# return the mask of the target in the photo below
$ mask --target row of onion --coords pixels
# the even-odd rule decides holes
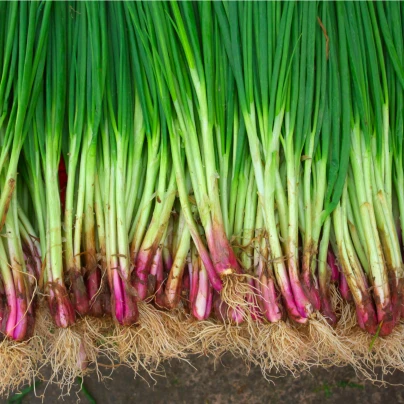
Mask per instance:
[[[270,350],[264,336],[283,347],[279,363],[288,367],[338,358],[334,363],[347,362],[353,345],[363,357],[369,335],[387,337],[379,346],[401,350],[400,319],[403,315],[403,254],[404,206],[403,127],[404,60],[402,6],[399,2],[64,2],[0,2],[0,330],[10,351],[10,341],[45,340],[46,352],[56,369],[62,351],[54,344],[68,341],[75,346],[69,361],[83,371],[89,361],[97,362],[97,353],[89,354],[90,346],[109,357],[148,357],[146,351],[161,359],[214,349],[240,351],[265,368]],[[321,354],[317,342],[326,338],[328,354]],[[399,353],[387,365],[400,368]],[[303,358],[289,361],[288,350]],[[316,347],[304,349],[312,337]]]

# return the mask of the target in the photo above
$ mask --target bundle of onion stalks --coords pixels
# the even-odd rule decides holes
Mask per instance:
[[[77,375],[121,364],[158,373],[161,361],[196,354],[220,356],[228,351],[250,364],[259,365],[265,375],[286,369],[293,372],[315,366],[350,364],[371,379],[377,366],[386,371],[404,368],[403,290],[404,170],[403,162],[404,8],[399,2],[58,2],[0,2],[0,307],[1,355],[0,390],[2,394],[41,375],[42,366],[51,365],[52,379],[69,388]]]

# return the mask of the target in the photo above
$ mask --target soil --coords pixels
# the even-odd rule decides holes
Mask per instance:
[[[361,379],[350,367],[324,369],[316,367],[309,372],[298,375],[284,375],[273,373],[273,377],[269,382],[263,378],[258,368],[249,368],[241,361],[228,355],[216,363],[211,359],[203,357],[199,358],[192,358],[192,366],[185,362],[175,361],[165,364],[161,376],[156,376],[154,381],[144,374],[134,378],[133,372],[129,368],[121,367],[115,370],[110,380],[99,382],[94,374],[84,378],[84,385],[97,404],[115,404],[135,402],[136,404],[167,403],[217,404],[244,403],[252,404],[265,403],[359,403],[368,402],[376,404],[386,402],[404,403],[404,380],[404,374],[397,372],[384,378],[389,384],[384,387]],[[70,395],[60,398],[60,389],[55,385],[45,386],[44,382],[37,388],[37,395],[45,394],[43,399],[38,397],[32,392],[25,396],[21,403],[25,404],[54,403],[61,400],[64,404],[77,403],[91,403],[76,384],[71,391]],[[1,404],[8,400],[0,400]]]

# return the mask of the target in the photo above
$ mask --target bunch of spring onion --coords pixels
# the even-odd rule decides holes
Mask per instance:
[[[205,270],[214,290],[219,293],[225,285],[222,295],[226,297],[226,285],[232,279],[231,275],[240,273],[241,269],[226,233],[226,223],[229,218],[225,216],[227,208],[226,193],[220,194],[219,162],[222,158],[229,160],[232,140],[224,145],[225,133],[215,133],[216,108],[226,108],[216,103],[214,85],[215,56],[225,55],[217,41],[217,27],[213,26],[214,16],[211,4],[200,3],[195,9],[190,3],[178,4],[174,3],[168,4],[139,4],[136,9],[139,20],[143,19],[149,35],[145,36],[139,24],[136,25],[137,33],[149,47],[148,53],[153,63],[153,72],[158,87],[160,103],[164,112],[170,138],[170,145],[182,212],[203,265],[200,280],[196,283],[195,272],[191,282],[199,287],[206,284]],[[205,318],[211,301],[209,289],[204,286],[206,290],[203,302],[196,297],[196,287],[191,287],[190,301],[203,305],[197,309],[201,318]],[[242,321],[244,314],[241,304],[235,303],[230,309],[229,314],[234,322]],[[166,296],[178,294],[178,285],[172,290],[172,279],[182,276],[183,271],[168,277]],[[226,172],[229,168],[224,161],[223,170],[223,184],[227,189]],[[196,208],[193,212],[189,197],[190,187],[192,191],[192,201]],[[200,26],[196,23],[199,16],[206,22]],[[233,129],[230,121],[228,133],[232,135]],[[245,297],[241,294],[241,303]],[[201,237],[202,229],[205,237]]]
[[[350,118],[349,126],[351,133],[350,166],[347,180],[340,207],[336,212],[336,218],[339,222],[335,229],[337,243],[344,244],[348,256],[351,275],[347,278],[354,300],[357,305],[357,316],[359,325],[374,334],[378,328],[381,335],[388,335],[399,321],[401,308],[403,265],[400,246],[393,215],[393,189],[391,145],[395,143],[395,135],[390,133],[389,112],[389,87],[379,28],[374,6],[370,4],[357,5],[345,4],[339,7],[341,16],[346,20],[344,27],[347,38],[358,38],[358,41],[348,41],[349,64],[352,87],[345,100],[345,116]],[[363,292],[361,296],[357,292],[354,282],[361,286]],[[373,287],[369,296],[369,285]]]
[[[79,3],[71,29],[73,40],[71,44],[74,57],[70,71],[69,96],[69,141],[65,151],[65,158],[67,170],[67,181],[64,223],[66,242],[65,262],[76,311],[81,315],[89,313],[95,316],[100,316],[109,311],[109,297],[105,276],[105,267],[100,264],[105,253],[105,238],[103,234],[97,235],[96,212],[100,204],[96,197],[97,191],[97,174],[96,163],[98,155],[99,134],[107,70],[107,54],[106,5],[99,3]]]
[[[327,70],[326,38],[316,19],[318,14],[327,19],[328,5],[284,3],[267,3],[258,5],[229,3],[227,9],[221,3],[215,3],[215,10],[223,39],[237,85],[239,101],[245,124],[254,170],[259,203],[257,219],[265,231],[268,247],[262,246],[271,259],[269,264],[258,263],[257,273],[261,281],[261,294],[267,321],[278,322],[283,316],[274,284],[275,278],[290,317],[304,324],[313,311],[320,309],[320,300],[327,302],[327,297],[324,292],[321,300],[318,285],[316,260],[322,228],[332,210],[331,196],[338,200],[341,180],[329,186],[327,199],[325,195],[330,132],[328,127]],[[341,171],[337,168],[336,174],[343,178],[344,165],[337,161]],[[299,263],[300,239],[303,249],[301,271]],[[325,239],[321,255],[328,244]],[[329,230],[329,220],[323,238]]]
[[[44,62],[46,57],[51,5],[35,3],[22,3],[2,4],[2,36],[1,51],[2,69],[0,89],[1,116],[0,120],[1,140],[0,167],[1,188],[0,193],[0,221],[1,237],[0,241],[1,267],[1,331],[7,336],[15,340],[22,340],[30,337],[33,332],[34,311],[33,306],[33,293],[39,279],[40,271],[38,263],[39,246],[34,236],[33,220],[26,215],[29,198],[25,188],[20,193],[17,178],[17,168],[22,147],[32,124],[32,120],[43,82]]]

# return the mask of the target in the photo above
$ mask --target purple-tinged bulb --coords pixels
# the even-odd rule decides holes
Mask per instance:
[[[81,316],[85,316],[89,311],[89,300],[86,287],[81,272],[75,269],[71,269],[69,275],[70,286],[69,290],[71,297],[71,303],[73,306],[75,311]]]
[[[113,291],[112,306],[114,310],[114,315],[119,324],[127,326],[133,325],[138,321],[139,315],[135,294],[135,292],[129,282],[125,283],[121,278],[121,277],[116,269],[113,276]]]
[[[74,324],[75,320],[75,313],[73,305],[66,290],[65,286],[55,282],[49,285],[49,295],[48,299],[50,311],[53,318],[57,326],[62,328],[66,328]]]
[[[92,316],[96,317],[100,317],[103,315],[103,311],[101,295],[100,291],[101,287],[101,270],[97,267],[92,270],[88,275],[85,283],[87,292],[89,308],[88,306],[88,313]]]
[[[283,312],[281,304],[275,284],[274,280],[270,277],[263,274],[260,277],[258,282],[256,282],[256,288],[260,291],[260,295],[258,300],[261,310],[262,314],[266,320],[272,323],[275,323],[279,321],[283,318]]]
[[[353,301],[353,297],[348,285],[346,278],[343,272],[341,271],[339,275],[339,285],[338,285],[340,293],[344,300],[348,301],[346,302],[351,302]]]
[[[330,278],[331,283],[338,283],[339,281],[339,274],[340,272],[336,261],[335,256],[331,249],[328,249],[327,256],[327,263],[329,266],[331,270],[331,280]]]

